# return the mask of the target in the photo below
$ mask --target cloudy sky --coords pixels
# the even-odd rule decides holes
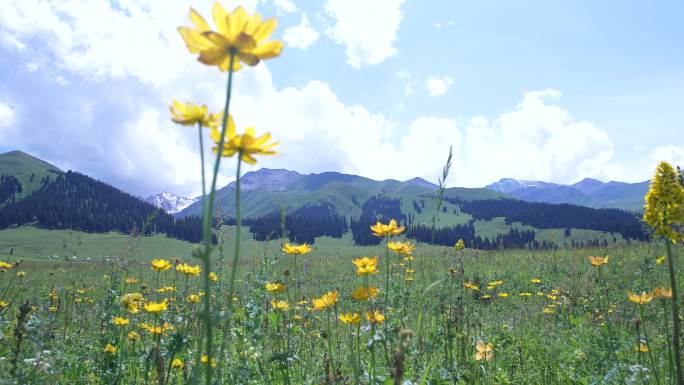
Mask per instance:
[[[684,164],[684,22],[684,1],[579,1],[513,0],[488,1],[348,0],[247,0],[241,3],[249,10],[280,20],[274,37],[286,43],[282,56],[236,74],[232,109],[239,130],[252,125],[260,132],[270,131],[281,143],[279,157],[261,158],[257,167],[285,168],[302,172],[342,171],[380,179],[407,179],[417,176],[435,180],[452,144],[455,156],[450,186],[481,186],[505,177],[572,183],[588,176],[606,180],[638,181],[647,179],[659,159]],[[206,104],[214,111],[223,106],[226,75],[200,64],[187,51],[175,28],[188,24],[188,3],[209,19],[213,2],[178,0],[53,0],[3,0],[0,4],[0,152],[18,148],[67,169],[78,170],[142,196],[165,190],[184,195],[197,195],[199,188],[197,131],[171,123],[167,106],[173,98]],[[234,161],[225,162],[220,183],[232,180]],[[231,9],[239,3],[225,0],[224,6]]]

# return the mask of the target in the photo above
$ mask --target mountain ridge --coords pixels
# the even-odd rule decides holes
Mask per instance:
[[[614,181],[603,182],[592,178],[585,178],[575,183],[568,185],[564,184],[529,180],[518,180],[511,178],[503,178],[498,181],[488,185],[485,188],[507,194],[515,198],[530,202],[554,203],[558,204],[567,203],[596,208],[616,208],[635,211],[641,211],[644,203],[643,198],[648,189],[649,181],[633,183]]]

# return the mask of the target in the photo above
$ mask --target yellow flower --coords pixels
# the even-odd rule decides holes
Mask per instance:
[[[279,300],[271,300],[271,305],[275,310],[280,311],[284,311],[282,312],[289,310],[290,306],[288,302],[287,301]]]
[[[22,278],[27,274],[23,271],[19,271],[16,273],[16,277],[21,278]]]
[[[138,284],[140,281],[137,279],[131,277],[127,277],[125,281],[126,284],[131,285]]]
[[[548,294],[547,293],[546,297],[551,300],[554,301],[558,298],[557,297],[556,295]]]
[[[110,343],[107,343],[105,347],[104,348],[104,352],[109,354],[114,355],[117,353],[117,348]]]
[[[199,295],[195,294],[191,294],[186,297],[186,301],[190,303],[199,303],[201,299]]]
[[[543,309],[543,313],[546,314],[552,314],[556,311],[554,309],[550,307],[547,307]]]
[[[209,279],[213,282],[217,282],[218,281],[218,277],[216,273],[212,272],[211,271],[208,275]]]
[[[385,320],[385,316],[377,310],[373,311],[367,311],[365,312],[365,316],[366,320],[370,322],[370,323],[377,324],[383,323]]]
[[[200,360],[202,364],[206,365],[209,361],[208,356],[206,355],[202,355]],[[215,367],[217,366],[217,362],[215,358],[212,358],[211,363],[211,367]]]
[[[212,31],[207,23],[194,9],[190,8],[190,19],[196,28],[179,27],[178,30],[185,42],[190,53],[200,54],[198,60],[204,64],[218,66],[221,71],[228,71],[230,64],[230,55],[235,54],[232,71],[240,70],[240,62],[253,66],[263,59],[268,59],[279,56],[283,47],[283,43],[279,41],[266,41],[275,29],[277,22],[274,18],[262,22],[260,15],[256,13],[251,17],[240,5],[231,13],[227,13],[223,7],[217,2],[214,6],[212,15],[218,31]]]
[[[486,300],[484,301],[492,299],[492,296],[489,294],[485,294],[480,297],[481,300]]]
[[[392,218],[389,223],[385,225],[378,221],[375,225],[370,226],[371,231],[372,231],[374,236],[382,237],[386,237],[392,235],[399,235],[405,230],[405,226],[398,226],[397,221]]]
[[[355,289],[352,293],[352,298],[358,301],[368,301],[368,300],[376,297],[378,293],[378,289],[371,286],[367,287],[361,286]]]
[[[654,288],[653,291],[652,295],[657,298],[666,299],[671,299],[672,297],[672,290],[669,288]]]
[[[282,251],[290,255],[294,254],[299,255],[303,255],[308,253],[311,251],[311,247],[306,243],[304,243],[300,245],[295,245],[287,243],[283,246]]]
[[[375,256],[371,258],[367,257],[357,258],[351,262],[356,266],[357,270],[356,269],[356,274],[360,276],[365,275],[371,275],[377,273],[377,268],[378,258],[379,257]]]
[[[275,142],[268,143],[271,138],[270,132],[256,137],[254,128],[250,127],[246,128],[244,134],[236,134],[235,124],[232,116],[229,116],[227,130],[222,153],[222,157],[231,157],[236,154],[241,154],[241,160],[254,166],[257,162],[253,155],[273,155],[278,154],[271,149],[279,143]],[[214,153],[217,153],[220,142],[221,131],[216,127],[212,127],[210,136],[215,145],[212,149]]]
[[[534,278],[530,280],[531,283],[536,284],[541,284],[542,282],[542,280],[538,278]]]
[[[479,289],[479,287],[478,286],[471,282],[464,282],[463,285],[464,288],[469,289],[474,291],[478,291]]]
[[[528,292],[523,292],[519,293],[519,296],[524,297],[529,297],[533,295],[532,293]]]
[[[339,315],[339,320],[344,323],[347,324],[354,325],[360,323],[361,317],[359,313],[344,313]]]
[[[457,251],[463,250],[465,248],[464,243],[462,239],[459,239],[454,246]]]
[[[335,289],[335,291],[329,291],[319,298],[313,299],[312,303],[315,310],[323,310],[333,305],[337,302],[338,297],[338,293]]]
[[[498,293],[498,295],[500,298],[505,298],[509,297],[509,293],[505,292],[502,292]]]
[[[144,305],[144,309],[146,312],[153,313],[159,313],[165,311],[167,308],[167,303],[165,299],[164,301],[160,302],[148,302]]]
[[[268,292],[279,293],[283,293],[286,289],[286,285],[280,282],[276,282],[274,283],[266,283],[265,288]]]
[[[4,300],[0,300],[0,309],[3,309],[8,307],[9,306],[9,302]]]
[[[139,338],[140,337],[138,333],[134,331],[132,331],[128,333],[127,338],[131,341],[137,341]]]
[[[642,353],[647,353],[649,352],[649,348],[647,344],[642,342],[640,342],[638,346],[635,347],[635,351]]]
[[[178,101],[173,101],[170,110],[172,117],[172,121],[179,124],[187,126],[192,126],[198,123],[207,128],[216,127],[220,125],[222,117],[222,113],[209,114],[206,106],[200,106],[190,103],[182,103]]]
[[[185,366],[184,365],[183,361],[178,358],[174,358],[172,361],[171,366],[172,368],[177,369],[181,369]]]
[[[160,272],[170,269],[172,265],[169,261],[161,259],[154,259],[150,262],[153,270]]]
[[[121,302],[124,307],[129,312],[134,314],[139,312],[140,308],[142,307],[144,302],[144,296],[140,293],[127,293],[122,296]]]
[[[48,309],[49,312],[54,313],[58,311],[58,308],[55,306],[50,306]]]
[[[176,268],[177,271],[186,275],[191,276],[198,276],[201,272],[202,271],[200,265],[191,266],[186,263],[182,263],[177,265]]]
[[[655,231],[655,235],[660,235],[674,242],[680,241],[684,240],[684,234],[680,233],[677,228],[684,223],[684,188],[680,182],[681,174],[666,162],[662,162],[657,166],[655,174],[651,182],[649,190],[645,196],[645,202],[643,220],[649,224]]]
[[[416,246],[409,242],[388,242],[387,244],[387,248],[399,254],[404,255],[411,255],[415,248],[415,247]]]
[[[629,301],[639,305],[643,305],[650,302],[653,298],[653,295],[651,293],[643,292],[639,295],[631,292],[628,292],[628,297]]]
[[[493,281],[487,284],[490,285],[488,286],[496,287],[503,284],[503,281],[501,280],[495,280],[497,281]]]
[[[591,265],[596,266],[600,266],[605,265],[608,263],[609,257],[607,256],[602,257],[600,256],[589,256],[587,257]]]
[[[165,286],[167,287],[162,287],[156,290],[154,290],[158,293],[162,293],[171,292],[175,291],[175,287],[171,286]]]
[[[14,267],[15,266],[11,264],[6,262],[0,261],[0,271],[7,270],[8,270]]]
[[[666,256],[661,256],[655,260],[656,265],[660,265],[664,263],[665,263],[666,259]]]
[[[117,326],[124,326],[129,324],[130,320],[122,317],[114,317],[112,322]]]
[[[493,358],[493,344],[489,343],[485,343],[481,340],[476,343],[476,352],[474,357],[476,361],[484,360],[491,361]]]

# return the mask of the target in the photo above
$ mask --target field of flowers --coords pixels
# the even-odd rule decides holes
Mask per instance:
[[[209,113],[207,107],[174,101],[171,108],[173,122],[198,127],[200,152],[204,158],[204,129],[208,129],[216,161],[203,188],[203,241],[189,257],[157,256],[148,262],[129,258],[85,264],[56,261],[23,261],[15,257],[0,260],[0,383],[39,384],[588,384],[682,384],[678,282],[681,278],[681,227],[684,221],[684,191],[680,173],[664,162],[659,165],[645,200],[644,222],[654,230],[652,242],[607,249],[505,250],[484,252],[465,248],[461,240],[451,248],[429,248],[429,253],[402,237],[405,227],[393,220],[373,225],[367,230],[383,240],[373,255],[339,256],[284,241],[279,250],[241,251],[240,182],[242,161],[255,165],[258,156],[276,155],[269,133],[257,136],[251,126],[240,135],[229,112],[233,72],[280,55],[283,43],[268,40],[277,22],[247,14],[243,7],[227,13],[218,3],[212,11],[216,32],[196,11],[189,11],[193,27],[178,28],[188,48],[203,63],[227,73],[226,101],[222,113]],[[236,159],[236,230],[233,239],[214,245],[213,215],[217,178],[222,158]],[[442,192],[449,169],[448,161],[439,184]]]
[[[510,251],[483,252],[456,247],[427,255],[391,235],[387,248],[378,246],[379,257],[339,257],[302,246],[284,246],[284,252],[244,256],[232,302],[228,296],[229,267],[220,257],[214,274],[209,273],[215,329],[212,367],[202,346],[203,270],[196,260],[160,259],[148,263],[129,261],[74,264],[58,261],[4,262],[0,276],[0,377],[7,383],[129,384],[202,383],[207,370],[213,367],[213,382],[242,384],[351,384],[418,383],[429,384],[570,384],[675,383],[671,293],[665,246],[655,244],[604,250]]]

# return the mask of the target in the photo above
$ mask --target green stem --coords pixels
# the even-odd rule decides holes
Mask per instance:
[[[202,202],[203,208],[207,204],[206,199],[206,183],[205,172],[204,151],[202,129],[202,124],[201,121],[198,125],[198,131],[200,151],[201,167],[202,189]]]
[[[233,297],[235,289],[235,283],[238,261],[240,250],[241,217],[240,202],[240,180],[242,151],[239,151],[237,155],[238,157],[236,175],[236,194],[235,198],[236,216],[236,224],[235,247],[232,263],[229,285],[229,309],[232,309],[233,305]]]
[[[678,303],[679,299],[677,290],[675,273],[673,257],[671,247],[670,240],[666,239],[666,246],[668,258],[668,264],[670,279],[672,294],[672,308],[673,328],[672,343],[674,354],[675,366],[677,374],[677,385],[684,385],[684,381],[681,364],[680,337],[680,329],[679,310]]]
[[[211,320],[211,283],[209,276],[211,269],[212,223],[213,209],[216,192],[216,186],[220,163],[223,153],[224,145],[228,122],[230,101],[232,88],[233,66],[235,58],[235,52],[231,50],[228,74],[228,78],[222,126],[213,173],[208,204],[204,205],[203,210],[203,246],[202,255],[204,262],[204,291],[205,291],[203,316],[204,316],[204,325],[206,340],[206,348],[208,363],[206,370],[206,384],[211,385],[213,370],[211,364],[213,356],[213,320]],[[198,360],[197,367],[201,367],[201,363]]]

